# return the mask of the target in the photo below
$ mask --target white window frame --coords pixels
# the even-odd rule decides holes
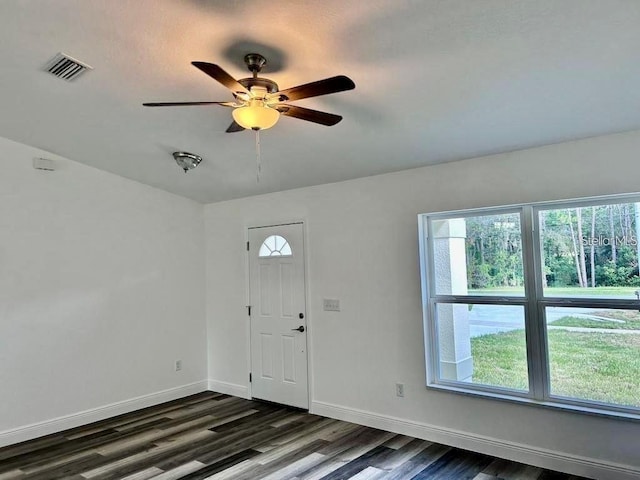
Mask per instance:
[[[429,388],[547,407],[576,411],[591,414],[640,420],[640,408],[556,395],[551,395],[545,315],[545,307],[567,307],[639,309],[639,300],[631,299],[556,297],[544,297],[540,237],[538,225],[540,211],[595,206],[608,204],[640,202],[640,194],[631,194],[558,201],[420,214],[418,218],[426,373],[426,386]],[[529,383],[529,391],[514,390],[510,388],[443,379],[439,377],[438,335],[435,308],[438,303],[460,304],[520,305],[524,308],[525,329]],[[433,268],[434,237],[430,235],[432,221],[437,220],[505,214],[519,213],[523,256],[524,296],[474,295],[444,295],[436,294],[435,272]]]

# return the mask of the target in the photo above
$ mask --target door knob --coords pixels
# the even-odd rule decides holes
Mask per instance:
[[[294,331],[303,332],[305,331],[305,327],[304,326],[300,326],[297,328],[291,330]]]

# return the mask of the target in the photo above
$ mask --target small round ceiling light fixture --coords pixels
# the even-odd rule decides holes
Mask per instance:
[[[187,152],[178,151],[172,154],[177,164],[183,169],[185,173],[190,170],[195,168],[202,162],[202,158],[198,155]]]

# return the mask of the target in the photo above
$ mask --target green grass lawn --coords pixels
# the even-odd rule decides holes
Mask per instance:
[[[622,320],[622,322],[614,321],[608,321],[600,319],[592,319],[580,317],[567,316],[553,322],[549,325],[556,326],[609,329],[632,330],[640,330],[640,323],[639,312],[620,311],[619,313],[611,310],[605,311],[594,311],[590,312],[593,316],[611,318],[617,320]],[[624,315],[630,313],[632,315]]]
[[[603,286],[601,287],[588,287],[584,288],[576,287],[546,287],[544,290],[545,296],[604,296],[627,297],[631,299],[636,299],[635,291],[640,289],[639,287],[611,287]]]
[[[473,382],[522,390],[528,390],[528,373],[524,330],[516,330],[512,331],[480,336],[471,339],[471,347],[474,366]]]
[[[640,289],[640,287],[608,287],[603,287],[586,288],[574,287],[546,287],[544,290],[545,295],[550,297],[565,296],[592,296],[596,297],[600,296],[619,297],[632,299],[636,299],[635,291]],[[502,295],[511,296],[524,294],[524,287],[501,287],[499,288],[473,289],[469,289],[468,293],[471,295]]]
[[[640,335],[607,333],[584,333],[559,330],[548,331],[551,373],[552,394],[640,407]],[[525,338],[523,329],[471,338],[471,343],[474,366],[473,382],[524,390],[528,389]]]

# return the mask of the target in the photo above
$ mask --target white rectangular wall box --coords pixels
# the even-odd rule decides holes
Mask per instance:
[[[53,160],[41,158],[34,158],[33,161],[33,165],[34,169],[42,170],[47,171],[54,171],[55,169],[55,163]]]

